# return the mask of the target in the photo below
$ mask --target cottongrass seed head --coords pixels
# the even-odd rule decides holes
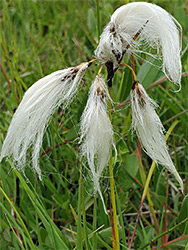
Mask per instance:
[[[103,197],[100,188],[99,183],[99,179],[105,167],[108,163],[110,157],[111,151],[111,145],[115,146],[113,142],[113,130],[107,111],[107,101],[109,100],[111,101],[105,82],[101,76],[97,75],[90,89],[89,97],[84,111],[81,118],[81,130],[80,134],[81,152],[82,156],[86,157],[88,162],[89,167],[91,172],[94,184],[94,194],[98,191],[103,203],[105,209]]]
[[[154,4],[145,2],[134,2],[122,6],[114,12],[109,23],[105,28],[101,36],[99,44],[95,52],[96,56],[104,63],[109,62],[113,62],[114,68],[118,68],[123,56],[126,51],[148,53],[156,58],[163,60],[163,71],[170,80],[180,84],[181,72],[182,71],[180,54],[181,50],[181,36],[182,34],[181,27],[177,20],[166,11],[160,7]],[[155,48],[157,53],[155,56],[147,50]]]
[[[8,130],[8,132],[3,144],[0,159],[0,161],[6,156],[12,155],[15,163],[18,170],[24,171],[26,160],[26,154],[29,147],[32,146],[32,164],[33,168],[38,174],[41,180],[41,171],[38,165],[38,160],[44,132],[50,117],[62,103],[62,108],[66,108],[76,93],[81,79],[88,67],[90,63],[84,63],[77,66],[57,71],[39,80],[30,87],[26,92],[14,115]]]
[[[0,161],[6,156],[12,156],[17,169],[24,171],[26,160],[26,155],[28,148],[32,148],[32,164],[33,168],[38,174],[41,180],[41,171],[38,163],[40,150],[42,143],[43,135],[49,121],[50,117],[61,104],[64,110],[73,99],[78,89],[79,83],[83,75],[92,62],[99,59],[101,63],[106,65],[108,73],[108,85],[111,87],[113,77],[123,58],[124,54],[128,51],[137,55],[140,53],[146,53],[163,62],[162,70],[170,80],[180,85],[181,75],[181,62],[180,58],[181,46],[181,26],[170,14],[160,7],[154,4],[145,2],[134,2],[125,5],[117,9],[111,17],[111,20],[102,33],[100,39],[97,49],[95,51],[96,58],[87,63],[83,63],[77,66],[57,71],[41,79],[31,86],[26,92],[12,119],[8,132],[3,144],[0,157]],[[91,86],[88,100],[81,118],[80,138],[81,150],[81,155],[87,159],[94,184],[94,193],[98,192],[102,200],[105,211],[107,213],[100,187],[99,180],[101,175],[111,156],[111,147],[113,146],[116,154],[116,149],[113,140],[113,129],[107,111],[107,102],[112,101],[109,95],[107,87],[99,72]],[[155,111],[156,104],[147,94],[141,84],[135,82],[131,91],[132,119],[132,125],[141,141],[145,151],[155,162],[164,166],[172,173],[178,181],[183,192],[183,183],[170,157],[165,140],[163,126],[158,116]]]
[[[181,188],[183,194],[183,183],[174,165],[168,152],[167,146],[165,140],[164,132],[164,128],[156,112],[155,113],[156,104],[147,94],[142,85],[138,83],[135,83],[131,91],[131,95],[132,117],[132,126],[136,131],[137,135],[139,138],[143,146],[145,151],[155,162],[164,166],[173,174],[179,183]]]

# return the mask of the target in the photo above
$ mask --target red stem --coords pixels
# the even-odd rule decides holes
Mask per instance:
[[[144,197],[141,202],[140,205],[139,210],[137,214],[136,224],[135,225],[133,233],[131,238],[130,245],[129,243],[128,247],[130,250],[133,242],[133,241],[136,231],[137,226],[139,219],[142,209],[144,200],[145,200],[145,197]]]
[[[115,230],[114,225],[113,216],[111,204],[110,197],[108,191],[107,189],[108,207],[109,205],[110,217],[112,231],[112,235],[113,241],[112,240],[113,250],[115,248],[116,242]]]

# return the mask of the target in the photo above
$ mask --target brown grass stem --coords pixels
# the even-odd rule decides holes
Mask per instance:
[[[11,81],[10,81],[8,76],[2,64],[0,62],[0,67],[3,74],[8,84],[10,89],[12,88]]]

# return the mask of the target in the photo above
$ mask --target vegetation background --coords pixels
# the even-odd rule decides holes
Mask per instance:
[[[59,109],[51,119],[44,137],[40,160],[40,166],[44,175],[41,183],[31,169],[29,151],[25,175],[14,170],[12,160],[3,160],[0,164],[0,249],[78,249],[83,244],[84,249],[112,249],[112,234],[110,216],[105,214],[100,199],[97,199],[97,206],[94,208],[94,198],[92,194],[92,182],[86,167],[83,169],[84,175],[84,201],[82,209],[85,205],[86,218],[81,225],[78,215],[81,210],[81,201],[79,197],[79,182],[81,165],[78,142],[80,118],[88,97],[88,90],[99,68],[97,63],[88,70],[82,83],[78,94],[71,106],[65,112]],[[24,92],[37,80],[54,71],[79,64],[92,59],[98,42],[98,36],[108,22],[115,9],[129,1],[118,0],[100,1],[48,1],[0,0],[1,35],[1,48],[0,110],[0,149],[5,137],[14,112],[23,96]],[[158,113],[167,131],[173,124],[174,128],[168,140],[169,152],[183,180],[185,189],[185,196],[180,192],[178,183],[160,165],[156,168],[152,177],[149,190],[157,221],[153,220],[149,204],[146,198],[134,240],[133,249],[188,249],[188,222],[174,228],[176,224],[188,217],[188,98],[188,79],[185,73],[182,79],[182,88],[180,92],[173,92],[178,87],[165,80],[159,81],[164,76],[157,63],[145,56],[135,59],[136,74],[139,80],[145,87],[152,98],[159,104]],[[151,160],[143,151],[141,161],[138,155],[138,147],[136,135],[131,133],[131,111],[128,100],[132,79],[130,70],[126,68],[120,68],[116,74],[113,83],[113,98],[115,102],[112,118],[118,155],[114,169],[120,238],[122,243],[121,248],[125,250],[133,231],[142,195],[144,183],[141,174],[147,175],[151,165]],[[183,51],[182,55],[183,73],[188,72],[188,4],[181,0],[156,0],[152,2],[164,8],[174,16],[180,23],[183,29]],[[108,170],[104,174],[105,178],[101,181],[102,189],[108,209],[108,194],[110,194]],[[156,236],[160,236],[152,244],[142,247]],[[130,55],[125,55],[124,62],[130,65]],[[168,234],[162,237],[161,233],[168,230]]]

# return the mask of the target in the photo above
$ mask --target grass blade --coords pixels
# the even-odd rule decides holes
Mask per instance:
[[[83,249],[82,238],[82,229],[81,218],[82,202],[82,168],[81,166],[80,173],[79,185],[78,194],[78,211],[77,228],[77,233],[76,244],[77,250],[81,250]]]

